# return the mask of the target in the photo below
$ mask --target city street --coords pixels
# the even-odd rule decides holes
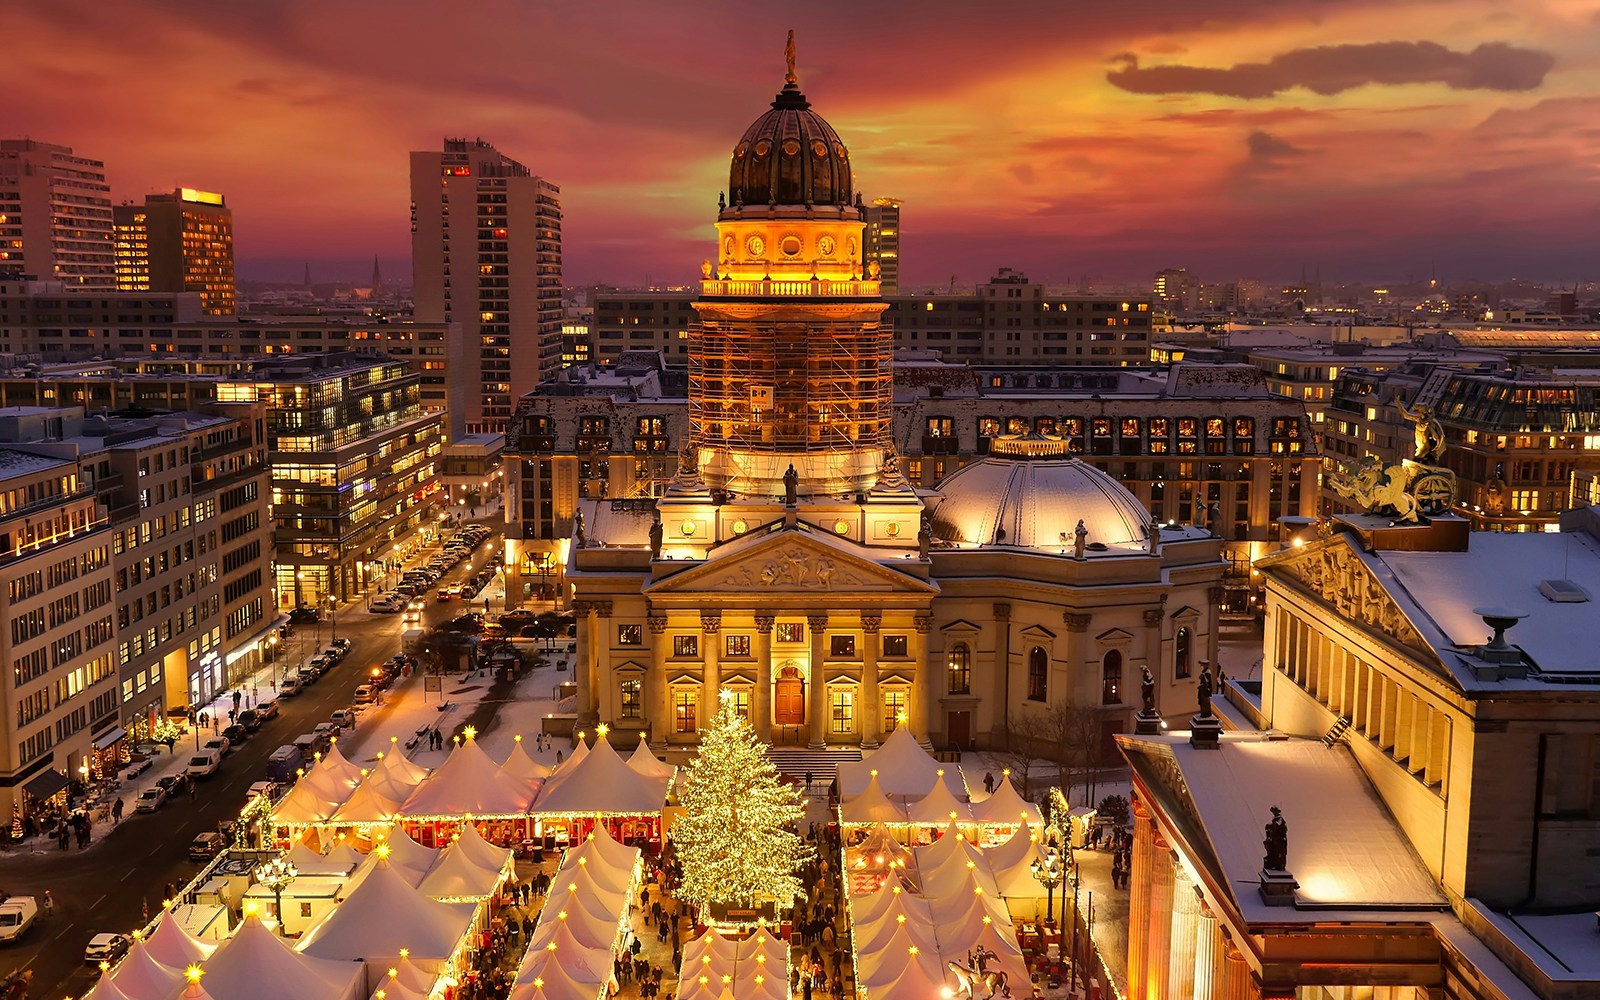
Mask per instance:
[[[361,600],[340,608],[336,634],[354,641],[348,657],[297,697],[281,699],[281,712],[226,757],[218,775],[198,783],[195,797],[180,793],[151,815],[134,813],[131,798],[121,825],[98,824],[93,832],[97,843],[85,852],[44,847],[38,840],[0,857],[0,891],[40,898],[49,889],[56,903],[53,918],[44,918],[17,944],[0,950],[0,974],[27,968],[34,972],[33,997],[81,996],[99,973],[83,964],[83,948],[96,932],[128,932],[144,923],[144,906],[155,915],[167,882],[187,883],[202,865],[187,858],[187,848],[193,837],[239,815],[249,786],[265,777],[265,763],[272,752],[351,704],[354,689],[367,678],[369,667],[398,653],[403,626],[400,615],[369,614]],[[307,657],[317,651],[318,626],[300,625],[279,650],[279,667],[293,670],[301,647]],[[461,601],[435,602],[430,592],[424,613],[424,624],[436,624],[468,610]],[[497,532],[472,554],[478,568],[501,539]],[[459,581],[469,573],[464,562],[440,580],[441,585]],[[417,675],[398,683],[396,692],[422,689]],[[193,748],[191,732],[173,748],[181,756]],[[330,622],[319,626],[323,644],[334,635]],[[424,561],[433,550],[422,550],[416,561]],[[498,582],[491,582],[483,597],[496,590]]]

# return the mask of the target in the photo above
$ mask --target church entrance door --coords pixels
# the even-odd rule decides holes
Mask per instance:
[[[971,711],[948,711],[947,716],[947,724],[946,729],[948,749],[958,751],[968,749],[971,741]]]
[[[775,682],[774,705],[774,722],[781,727],[803,727],[806,722],[806,706],[805,683],[798,668],[794,666],[785,666],[779,669]]]

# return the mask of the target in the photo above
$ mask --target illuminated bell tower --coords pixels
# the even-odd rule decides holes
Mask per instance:
[[[879,324],[883,309],[875,265],[863,269],[863,211],[854,189],[848,151],[831,126],[813,110],[796,83],[791,46],[786,83],[768,110],[747,129],[732,151],[729,188],[717,219],[718,249],[714,264],[705,262],[701,296],[694,304],[701,322],[689,337],[690,417],[696,467],[707,486],[742,498],[772,497],[786,494],[785,474],[792,465],[800,497],[834,497],[873,490],[891,438],[892,336]]]

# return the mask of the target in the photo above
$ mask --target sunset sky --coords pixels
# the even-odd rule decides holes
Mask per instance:
[[[242,277],[297,279],[305,261],[323,278],[364,276],[375,253],[389,275],[409,277],[407,150],[436,147],[442,136],[481,136],[562,186],[567,283],[687,282],[713,249],[712,220],[733,143],[782,85],[784,30],[796,29],[801,86],[850,147],[864,193],[904,198],[903,284],[974,283],[1009,265],[1042,280],[1145,280],[1160,266],[1185,265],[1205,280],[1293,277],[1304,266],[1349,281],[1516,276],[1563,281],[1600,279],[1600,0],[1182,0],[758,4],[725,2],[252,0],[248,2],[38,0],[8,6],[0,133],[57,142],[104,161],[118,201],[182,184],[224,192],[234,212]]]

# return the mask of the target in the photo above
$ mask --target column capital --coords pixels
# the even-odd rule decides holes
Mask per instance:
[[[758,614],[754,618],[756,629],[760,634],[770,634],[774,628],[775,622],[775,616]]]
[[[994,617],[997,622],[1011,622],[1012,606],[1009,602],[997,602],[993,604],[993,613]]]
[[[1143,610],[1143,616],[1144,624],[1148,627],[1154,627],[1159,626],[1162,622],[1164,614],[1164,610],[1158,607]]]
[[[915,630],[919,633],[926,634],[932,630],[934,622],[934,618],[930,615],[919,615],[914,618],[914,624]]]
[[[1151,814],[1141,798],[1135,796],[1131,803],[1130,808],[1132,816],[1137,820],[1150,820]]]
[[[865,633],[871,634],[875,634],[880,631],[882,623],[882,616],[878,614],[861,614],[861,625]]]
[[[1090,626],[1093,615],[1085,613],[1063,612],[1063,621],[1069,632],[1086,632]]]
[[[609,619],[612,615],[613,609],[613,601],[594,601],[592,606],[596,614],[600,617]]]
[[[1167,859],[1170,864],[1172,860],[1171,853],[1172,845],[1163,832],[1158,828],[1154,831],[1153,849],[1158,852],[1167,852]]]
[[[594,603],[586,600],[576,600],[571,602],[571,607],[575,615],[582,616],[586,616],[594,610]]]
[[[721,613],[712,614],[702,613],[701,618],[701,623],[702,631],[707,634],[717,634],[720,630],[722,620]]]
[[[826,629],[829,623],[829,617],[826,612],[814,611],[807,614],[807,619],[809,627],[814,631]]]
[[[647,623],[652,634],[660,635],[665,632],[668,624],[668,619],[666,615],[662,614],[652,614],[647,617]]]

